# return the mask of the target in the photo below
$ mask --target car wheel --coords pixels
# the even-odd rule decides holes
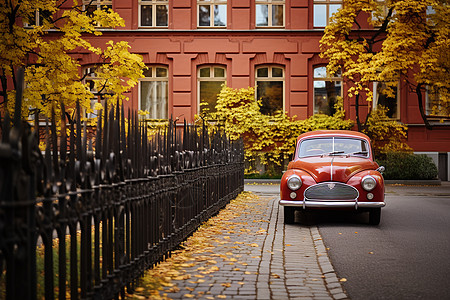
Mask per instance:
[[[372,225],[379,225],[381,217],[381,208],[374,208],[369,211],[369,224]]]
[[[296,208],[292,207],[285,206],[284,209],[284,223],[287,224],[293,224],[295,219],[295,209]]]

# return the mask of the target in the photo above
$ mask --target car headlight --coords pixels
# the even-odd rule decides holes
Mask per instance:
[[[372,176],[368,175],[362,178],[361,184],[364,190],[368,191],[372,191],[376,186],[376,181]]]
[[[299,189],[301,187],[302,183],[302,182],[299,176],[297,175],[293,175],[289,177],[287,181],[287,186],[288,186],[290,190],[294,191]]]

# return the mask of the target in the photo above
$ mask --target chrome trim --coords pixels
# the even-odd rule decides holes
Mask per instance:
[[[350,185],[344,183],[338,182],[334,182],[328,181],[330,182],[323,182],[312,185],[306,188],[304,192],[304,197],[305,197],[307,201],[358,201],[359,195],[359,191],[354,187]],[[337,199],[329,198],[331,199],[326,199],[323,197],[313,197],[307,198],[307,195],[308,191],[315,189],[323,189],[323,187],[326,186],[331,190],[335,187],[337,186],[341,188],[351,188],[352,192],[356,192],[355,193],[354,197],[351,197],[344,199],[342,197]],[[337,194],[336,193],[330,194],[329,195],[330,197],[334,197],[332,196]]]
[[[288,200],[280,200],[278,204],[282,206],[301,207],[304,209],[308,207],[314,207],[321,208],[323,207],[328,208],[355,207],[355,209],[362,208],[374,208],[383,207],[387,204],[384,202],[368,202],[346,201],[315,201],[307,200],[309,201],[302,200],[298,201]]]
[[[361,186],[365,191],[370,192],[375,189],[375,188],[377,185],[377,181],[374,177],[370,175],[367,175],[363,177],[361,181]],[[364,181],[369,178],[372,179],[375,183],[374,187],[371,189],[366,189],[364,185]]]

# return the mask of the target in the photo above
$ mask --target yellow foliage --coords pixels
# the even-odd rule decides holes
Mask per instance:
[[[262,164],[273,164],[281,166],[286,159],[293,153],[297,137],[302,133],[315,130],[324,129],[350,129],[353,125],[353,121],[349,120],[345,120],[345,113],[343,109],[343,101],[341,98],[336,106],[336,112],[333,116],[329,116],[321,114],[314,115],[305,120],[296,120],[295,117],[289,117],[286,112],[280,111],[273,116],[264,115],[260,111],[260,102],[255,100],[255,90],[253,87],[238,89],[234,89],[223,85],[217,99],[216,112],[201,114],[200,118],[210,121],[210,126],[212,130],[218,126],[224,129],[230,138],[234,140],[243,137],[245,148],[245,160],[252,163],[257,157]],[[252,172],[252,169],[248,169],[247,172]]]
[[[75,0],[72,9],[64,10],[58,22],[59,2],[52,0],[34,1],[30,0],[18,1],[10,1],[0,0],[0,60],[2,87],[11,86],[17,87],[22,82],[17,82],[16,71],[19,67],[23,67],[25,72],[22,114],[25,119],[34,111],[38,111],[42,115],[50,117],[52,109],[55,109],[57,119],[60,118],[60,104],[65,103],[67,113],[71,114],[77,101],[86,113],[94,112],[91,106],[91,99],[98,97],[90,91],[89,83],[84,83],[81,68],[76,57],[71,55],[71,51],[77,49],[92,53],[93,57],[97,57],[97,63],[102,65],[97,75],[102,78],[95,81],[96,89],[104,92],[101,97],[108,100],[112,103],[120,102],[127,99],[123,94],[136,84],[139,78],[143,76],[142,71],[145,66],[140,55],[129,53],[130,47],[127,42],[121,41],[114,44],[111,40],[105,45],[104,49],[92,46],[88,39],[89,35],[102,35],[99,26],[112,28],[124,26],[124,22],[119,15],[111,10],[97,10],[91,15],[81,10],[81,6]],[[2,105],[6,105],[11,114],[15,99],[15,90],[4,91]],[[40,23],[34,24],[37,10],[45,17],[39,19]],[[59,33],[49,38],[50,30],[55,30]],[[30,26],[23,26],[22,22],[28,23]],[[95,109],[99,109],[98,104]]]
[[[387,115],[387,109],[382,106],[378,106],[376,110],[373,110],[367,121],[367,127],[362,131],[365,133],[371,138],[373,150],[376,156],[390,152],[408,152],[413,150],[405,143],[407,136],[407,126],[389,118]]]
[[[397,86],[400,80],[404,80],[409,86],[421,88],[426,86],[438,92],[439,96],[440,115],[444,114],[450,118],[450,7],[447,0],[391,0],[383,1],[386,10],[383,10],[380,1],[370,0],[366,1],[354,0],[345,0],[343,6],[331,19],[320,42],[321,56],[329,60],[328,71],[332,74],[342,69],[343,79],[354,84],[348,91],[349,97],[365,92],[367,101],[371,101],[371,82],[385,82],[388,88],[384,92],[391,97],[393,93],[392,87]],[[374,25],[373,32],[365,35],[360,30],[358,19],[367,14],[369,24]]]

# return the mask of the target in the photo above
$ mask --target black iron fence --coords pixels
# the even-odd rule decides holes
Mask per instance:
[[[220,130],[210,135],[204,126],[178,125],[171,120],[166,128],[152,135],[146,125],[139,122],[137,114],[128,112],[127,120],[123,109],[112,109],[103,117],[99,116],[95,137],[89,140],[78,109],[76,122],[67,123],[63,106],[60,131],[54,118],[45,128],[45,151],[39,149],[38,130],[33,130],[16,115],[13,122],[4,116],[0,149],[0,298],[13,299],[34,299],[42,297],[47,299],[86,298],[107,299],[120,297],[144,271],[162,260],[203,222],[225,205],[243,189],[243,145],[241,141],[231,142]],[[34,128],[39,128],[37,121]]]

